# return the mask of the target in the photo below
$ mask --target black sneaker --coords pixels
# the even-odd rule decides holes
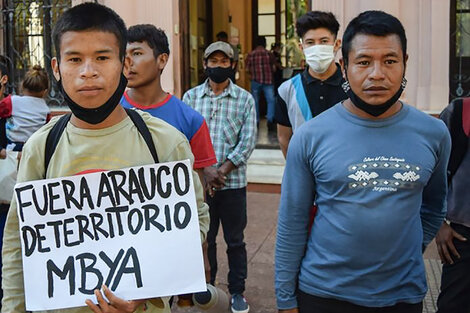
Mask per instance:
[[[249,311],[249,306],[246,301],[246,300],[243,295],[239,294],[234,294],[232,295],[231,304],[231,309],[232,313],[248,313]]]

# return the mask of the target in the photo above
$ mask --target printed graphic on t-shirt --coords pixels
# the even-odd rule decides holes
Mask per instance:
[[[352,164],[348,168],[349,175],[347,176],[352,180],[348,185],[350,189],[372,188],[372,191],[381,192],[387,191],[391,192],[395,192],[399,189],[412,189],[416,187],[421,176],[420,173],[421,169],[420,166],[407,163],[404,158],[392,157],[379,156],[375,157],[365,157],[361,163]]]

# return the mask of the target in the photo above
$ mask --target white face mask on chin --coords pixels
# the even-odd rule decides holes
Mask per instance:
[[[320,74],[326,72],[330,65],[333,61],[335,57],[334,52],[334,46],[330,45],[314,45],[303,50],[308,66],[315,72]]]

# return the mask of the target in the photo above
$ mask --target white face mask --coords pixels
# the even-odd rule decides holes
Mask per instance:
[[[335,57],[334,52],[334,46],[330,45],[314,45],[303,50],[308,66],[315,72],[320,74],[326,72],[330,65],[333,61]]]

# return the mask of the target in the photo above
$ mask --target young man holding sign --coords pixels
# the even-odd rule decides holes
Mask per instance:
[[[109,8],[93,3],[86,3],[71,8],[62,15],[54,28],[53,37],[58,56],[52,60],[52,67],[67,104],[72,112],[70,119],[57,142],[49,163],[45,156],[46,144],[49,140],[48,135],[59,119],[54,119],[32,136],[24,148],[18,175],[18,182],[28,182],[46,178],[49,179],[93,172],[112,170],[155,163],[155,157],[136,122],[130,118],[135,114],[128,113],[119,103],[127,83],[122,73],[126,46],[126,27],[121,18]],[[5,230],[3,252],[4,259],[3,272],[4,295],[1,312],[25,312],[25,289],[22,259],[19,223],[21,222],[17,212],[17,200],[13,199]],[[187,140],[182,134],[168,124],[145,113],[139,113],[138,117],[142,119],[151,136],[160,162],[166,162],[190,159],[193,163],[193,157]],[[169,312],[167,300],[155,299],[148,301],[125,301],[112,296],[108,288],[103,288],[109,302],[104,301],[99,291],[94,290],[99,302],[99,307],[87,301],[88,307],[54,310],[54,312],[90,312],[90,308],[95,312]],[[196,173],[188,170],[194,183],[201,242],[205,239],[209,223],[208,207],[203,201],[203,190]],[[21,200],[20,205],[26,208],[23,214],[30,214],[34,206]],[[80,196],[86,198],[90,191],[85,188],[80,190]],[[93,268],[94,264],[75,263],[87,269]],[[66,267],[61,263],[57,272],[65,273]],[[67,241],[66,223],[64,219],[63,232]],[[53,194],[48,211],[52,211],[54,198]],[[169,285],[169,281],[160,281],[160,285]],[[157,250],[160,248],[156,245],[147,250]],[[55,291],[59,292],[63,285],[58,285]],[[129,244],[125,240],[121,240],[123,246]],[[38,235],[38,246],[43,239]],[[47,199],[34,199],[42,203]],[[114,260],[107,259],[109,266]],[[167,252],[163,250],[161,254],[165,257]],[[107,247],[103,244],[99,248],[105,249]],[[41,192],[38,197],[47,195]],[[156,183],[165,185],[166,181]],[[42,294],[43,290],[34,290]],[[80,205],[87,201],[80,200]],[[55,282],[62,282],[57,277]],[[77,282],[81,278],[78,273]]]

